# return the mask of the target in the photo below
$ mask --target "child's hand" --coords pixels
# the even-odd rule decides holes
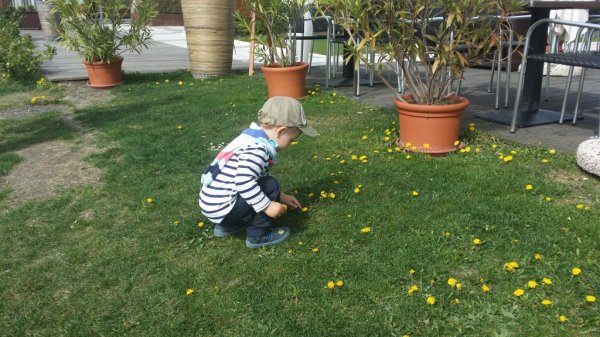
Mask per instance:
[[[280,199],[281,203],[286,204],[286,205],[295,209],[298,208],[302,208],[302,207],[298,200],[292,195],[291,195],[281,192],[280,195]]]
[[[280,217],[283,213],[285,213],[287,209],[286,205],[275,201],[271,201],[269,205],[264,211],[265,214],[272,218],[276,218]]]

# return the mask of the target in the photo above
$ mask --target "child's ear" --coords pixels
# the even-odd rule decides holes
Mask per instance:
[[[277,128],[276,132],[276,136],[279,138],[280,137],[287,132],[288,128],[286,126],[282,126],[282,127]]]

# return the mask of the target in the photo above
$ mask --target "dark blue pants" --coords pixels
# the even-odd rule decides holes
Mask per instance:
[[[227,228],[234,228],[238,227],[242,224],[246,224],[248,226],[246,232],[247,236],[261,236],[270,229],[273,218],[270,217],[263,212],[262,211],[258,213],[242,198],[238,195],[235,203],[230,213],[226,215],[220,224],[220,226]],[[258,183],[263,193],[265,193],[269,199],[279,202],[281,189],[277,180],[269,175],[258,179]]]

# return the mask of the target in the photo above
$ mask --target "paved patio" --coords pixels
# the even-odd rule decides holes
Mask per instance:
[[[562,125],[552,124],[518,129],[513,135],[509,131],[509,126],[476,118],[475,113],[494,110],[494,93],[488,93],[489,70],[472,68],[466,70],[460,95],[467,97],[471,102],[462,123],[475,122],[476,128],[489,132],[495,136],[521,144],[546,146],[561,151],[574,153],[581,142],[594,136],[598,129],[598,121],[600,109],[600,70],[588,70],[580,107],[580,114],[583,118],[574,126],[569,122]],[[176,27],[153,27],[153,41],[149,48],[141,53],[126,53],[123,65],[125,72],[168,72],[180,69],[191,69],[183,27]],[[57,47],[57,54],[53,60],[42,65],[42,71],[51,81],[87,80],[87,74],[79,56],[66,50],[54,42],[50,42]],[[385,85],[361,86],[361,96],[355,97],[351,87],[343,86],[334,88],[338,93],[356,99],[391,108],[394,95]],[[542,108],[553,110],[560,110],[566,77],[552,76],[548,101],[542,101]],[[248,43],[236,41],[232,69],[240,71],[248,71]],[[325,76],[324,57],[316,57],[311,73],[307,76],[308,86],[312,83],[323,83]],[[519,73],[514,72],[511,79],[511,105],[514,100]],[[41,31],[29,30],[22,32],[31,34],[37,44],[49,43],[43,40]],[[567,107],[573,107],[575,99],[575,92],[570,97]],[[508,109],[500,108],[501,113],[511,114],[510,105]],[[260,70],[260,64],[256,63],[254,68]],[[578,77],[573,77],[576,82]]]

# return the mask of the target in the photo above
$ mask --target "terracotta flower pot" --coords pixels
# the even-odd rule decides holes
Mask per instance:
[[[97,89],[105,89],[112,88],[123,83],[122,68],[123,57],[117,56],[111,63],[99,62],[90,62],[84,61],[88,73],[89,79],[88,86]]]
[[[268,94],[269,97],[280,96],[287,96],[295,98],[300,98],[305,96],[305,88],[306,76],[308,69],[308,63],[298,63],[297,65],[290,67],[282,67],[275,65],[264,66],[261,68],[267,84]]]
[[[470,102],[465,97],[455,96],[457,104],[437,105],[409,104],[396,100],[394,102],[399,115],[399,133],[401,146],[411,145],[409,150],[420,152],[435,154],[443,154],[456,151],[459,147],[458,143],[462,116],[464,111]]]

